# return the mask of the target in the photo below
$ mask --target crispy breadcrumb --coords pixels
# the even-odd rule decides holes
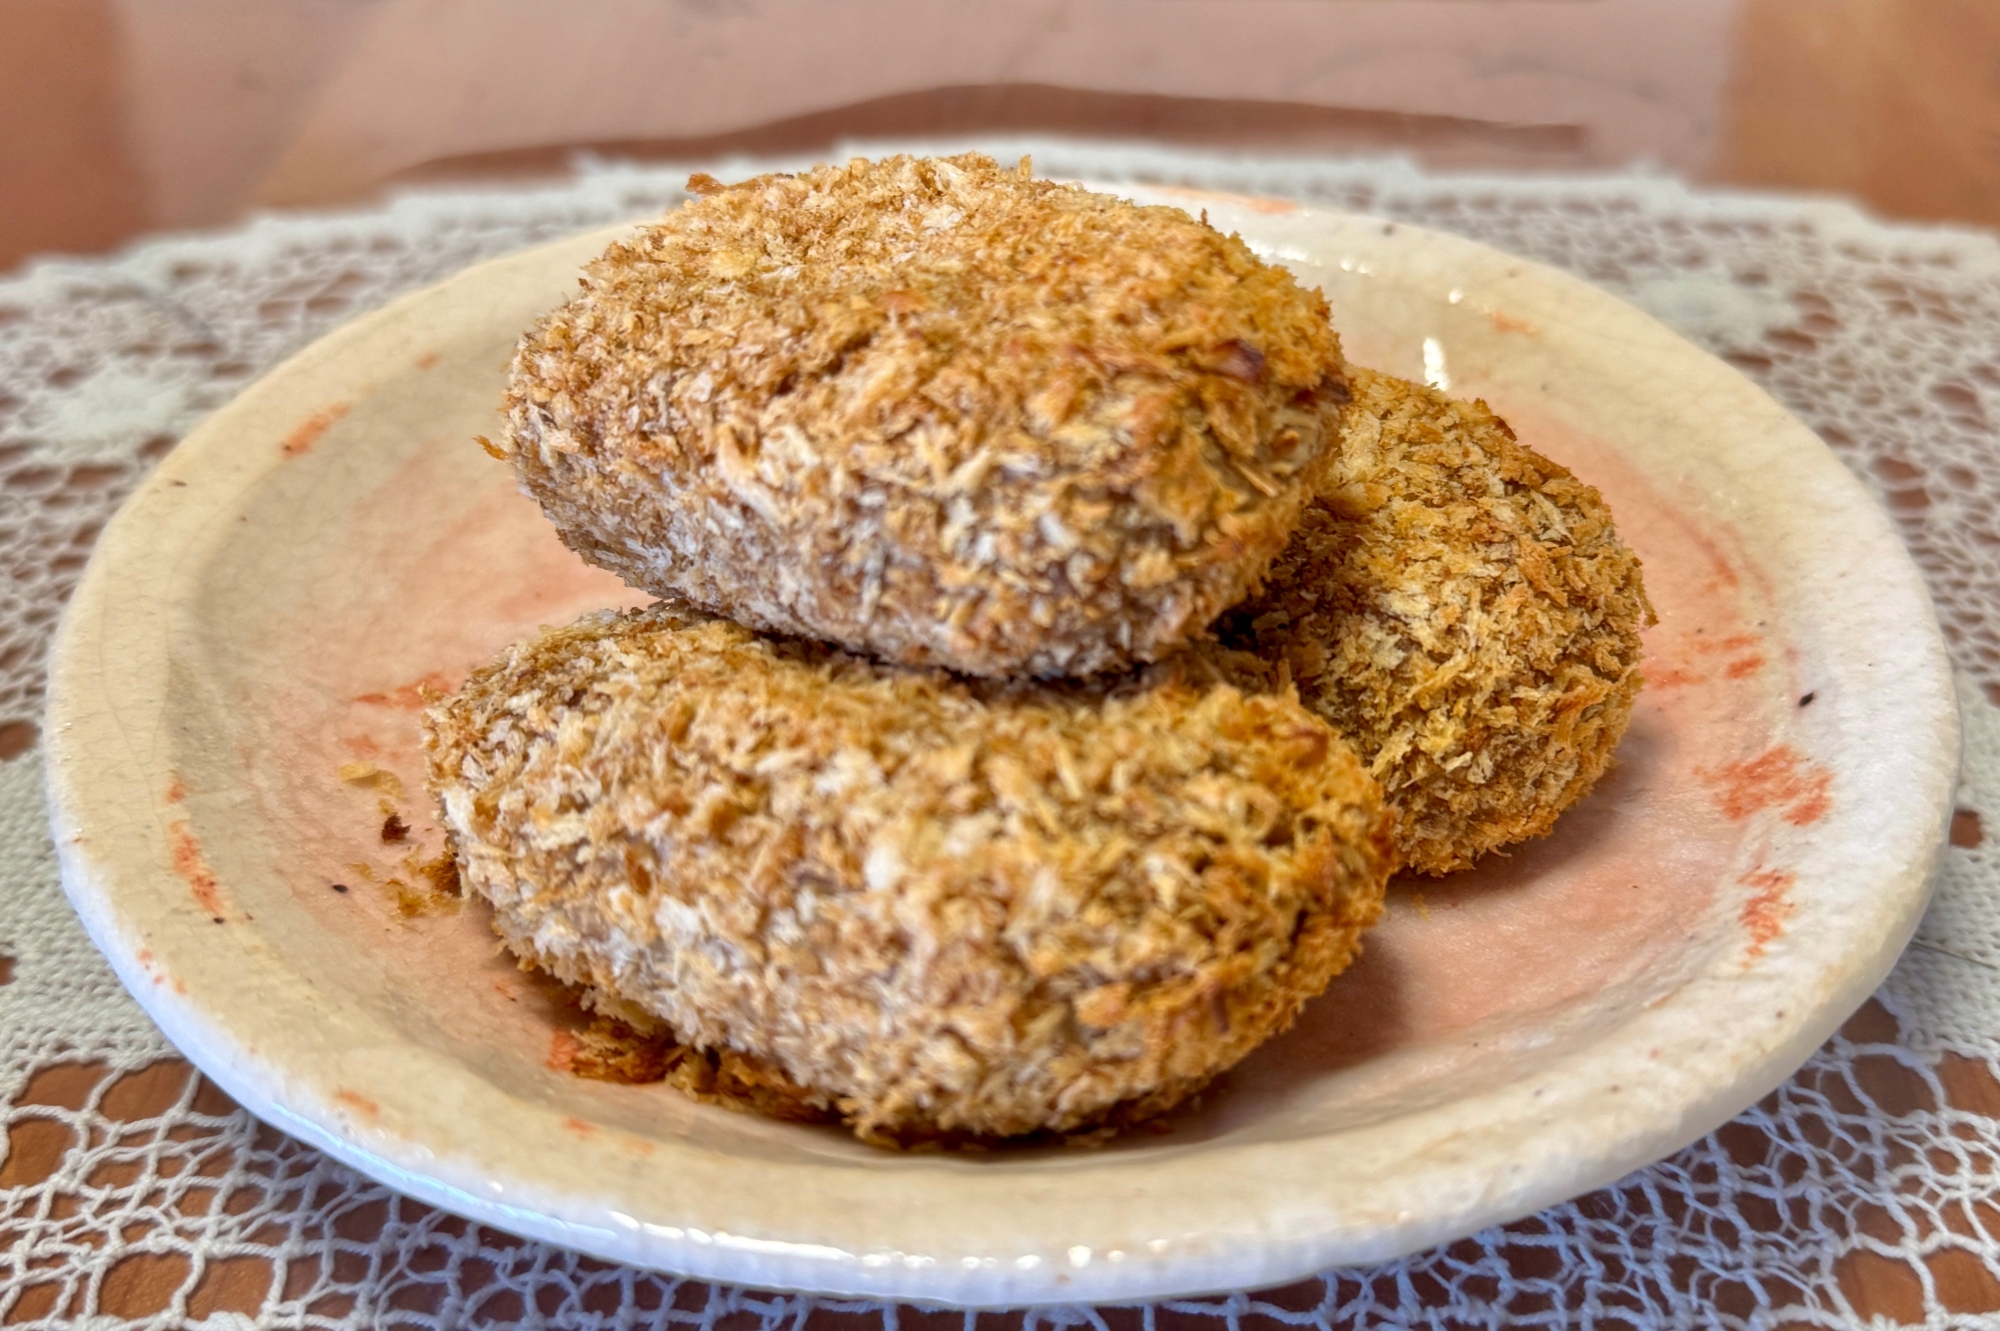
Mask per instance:
[[[511,365],[505,437],[490,450],[508,458],[572,550],[642,588],[760,628],[826,640],[892,663],[943,665],[979,676],[1084,675],[1156,659],[1195,635],[1246,592],[1295,527],[1347,393],[1325,299],[1188,214],[1054,184],[972,154],[948,159],[894,158],[716,185],[594,261],[581,293],[526,334]]]
[[[579,1077],[622,1084],[648,1084],[664,1082],[693,1099],[789,1121],[813,1123],[839,1121],[828,1097],[806,1091],[763,1062],[726,1049],[697,1050],[681,1042],[671,1031],[641,1014],[630,1021],[598,1012],[569,1040],[561,1067]],[[576,991],[580,1005],[589,1008],[603,1000],[587,991]]]
[[[1435,875],[1466,868],[1487,851],[1544,834],[1605,772],[1640,689],[1641,628],[1654,621],[1637,558],[1621,542],[1598,492],[1523,444],[1482,402],[1464,403],[1429,388],[1349,366],[1353,395],[1327,485],[1258,593],[1216,626],[1220,641],[1260,656],[1270,679],[1294,682],[1303,700],[1355,745],[1399,813],[1397,843],[1404,867]]]
[[[1112,683],[1000,684],[872,663],[820,645],[761,637],[731,622],[660,605],[625,614],[599,613],[517,645],[424,715],[430,774],[468,888],[493,904],[497,929],[515,954],[592,993],[613,1016],[643,1009],[695,1050],[732,1053],[712,1069],[800,1112],[828,1106],[866,1139],[883,1143],[1057,1132],[1144,1118],[1172,1106],[1284,1026],[1356,955],[1360,932],[1378,916],[1391,863],[1391,816],[1348,746],[1289,695],[1240,693],[1195,657]]]

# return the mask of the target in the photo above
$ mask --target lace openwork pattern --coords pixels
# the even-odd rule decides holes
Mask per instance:
[[[60,897],[33,754],[0,765],[0,1303],[0,1325],[690,1327],[766,1331],[803,1325],[1105,1328],[1843,1326],[1862,1308],[1934,1328],[2000,1317],[2000,865],[1982,841],[1979,813],[2000,809],[2000,243],[1981,235],[1878,224],[1839,204],[1695,193],[1668,179],[1501,180],[1430,176],[1402,163],[1255,160],[1080,145],[1004,143],[1051,174],[1148,180],[1300,198],[1452,231],[1565,268],[1633,300],[1752,375],[1818,431],[1885,503],[1928,576],[1959,667],[1968,741],[1960,812],[1933,910],[1883,991],[1791,1081],[1718,1133],[1600,1193],[1394,1264],[1335,1272],[1291,1287],[1130,1308],[968,1315],[712,1287],[612,1266],[481,1228],[405,1199],[261,1125],[188,1070],[113,980]],[[153,241],[107,261],[45,262],[0,287],[0,754],[33,745],[47,640],[96,536],[123,497],[187,428],[280,358],[352,315],[485,257],[675,203],[688,170],[584,162],[572,184],[529,191],[412,194],[362,214],[261,219],[228,234]],[[754,164],[706,165],[724,178]]]

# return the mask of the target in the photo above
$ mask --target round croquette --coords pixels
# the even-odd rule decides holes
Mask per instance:
[[[1641,628],[1653,621],[1637,558],[1620,540],[1599,492],[1521,443],[1488,407],[1358,367],[1348,367],[1353,399],[1345,412],[1339,449],[1321,494],[1256,594],[1217,625],[1222,642],[1260,657],[1272,679],[1295,685],[1301,699],[1354,745],[1398,812],[1397,841],[1403,866],[1432,875],[1464,869],[1488,851],[1549,833],[1558,815],[1586,793],[1606,770],[1640,689]]]

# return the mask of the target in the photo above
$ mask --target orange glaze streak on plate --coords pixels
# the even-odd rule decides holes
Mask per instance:
[[[435,367],[441,359],[441,354],[435,350],[425,352],[416,357],[414,363],[418,369],[427,371]]]
[[[171,779],[165,795],[166,801],[171,804],[180,803],[185,797],[187,792],[184,785],[177,775]]]
[[[308,451],[330,427],[349,413],[350,407],[347,403],[337,402],[306,418],[284,440],[282,450],[288,456],[299,456]]]
[[[421,710],[427,705],[426,692],[444,694],[454,690],[457,682],[452,676],[442,671],[434,671],[415,681],[384,691],[362,694],[355,697],[354,702],[411,711]]]
[[[1819,821],[1830,808],[1830,772],[1812,768],[1793,747],[1780,743],[1751,759],[1704,770],[1701,775],[1715,787],[1723,813],[1732,820],[1741,820],[1766,809],[1782,808],[1785,821],[1803,827]]]
[[[1743,875],[1742,882],[1756,891],[1743,905],[1738,917],[1752,939],[1745,962],[1761,956],[1767,946],[1783,932],[1784,924],[1797,909],[1789,897],[1789,891],[1796,881],[1796,876],[1791,870],[1759,869]]]
[[[198,904],[212,917],[220,922],[226,912],[217,880],[192,830],[184,820],[169,825],[170,852],[174,869],[189,885]]]
[[[595,1125],[574,1117],[566,1117],[561,1120],[561,1126],[578,1137],[586,1139],[595,1135],[597,1129]]]
[[[1538,334],[1539,330],[1531,321],[1500,311],[1490,311],[1488,315],[1489,320],[1496,331],[1531,336]]]
[[[351,1090],[342,1089],[335,1092],[333,1099],[338,1103],[370,1119],[378,1118],[381,1111],[379,1105],[369,1098]]]
[[[1698,630],[1692,633],[1673,636],[1671,643],[1665,633],[1656,633],[1648,646],[1648,657],[1641,667],[1647,688],[1673,689],[1706,683],[1717,677],[1697,671],[1693,659],[1732,653],[1742,653],[1722,668],[1719,678],[1730,680],[1747,679],[1767,666],[1763,639],[1757,634],[1739,633],[1713,639]],[[1675,656],[1682,658],[1678,663],[1669,659]]]

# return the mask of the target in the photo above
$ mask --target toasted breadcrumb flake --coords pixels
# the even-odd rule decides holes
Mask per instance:
[[[1589,791],[1610,764],[1640,688],[1641,629],[1654,621],[1636,556],[1621,542],[1599,492],[1521,443],[1488,407],[1358,367],[1348,367],[1353,396],[1342,424],[1342,443],[1319,498],[1255,595],[1217,624],[1220,641],[1259,657],[1268,682],[1294,682],[1303,700],[1355,745],[1398,812],[1398,846],[1403,865],[1431,875],[1463,869],[1494,849],[1549,833],[1558,815]]]
[[[1346,389],[1325,299],[1188,214],[1058,185],[971,154],[947,159],[888,158],[722,185],[691,180],[696,198],[594,261],[576,298],[543,319],[518,345],[505,398],[508,428],[496,444],[573,550],[637,586],[758,628],[826,640],[892,663],[942,665],[979,676],[1083,676],[1156,659],[1194,637],[1248,589],[1289,537],[1324,458]]]
[[[1290,695],[1240,692],[1198,657],[1183,657],[1113,683],[1003,684],[871,663],[824,646],[762,637],[733,623],[660,604],[638,612],[596,614],[518,645],[424,715],[430,774],[467,888],[492,904],[500,936],[519,957],[591,993],[610,1014],[660,1022],[727,1086],[754,1084],[771,1103],[837,1115],[867,1140],[892,1144],[1065,1132],[1149,1118],[1181,1100],[1281,1028],[1357,954],[1359,935],[1380,914],[1394,822],[1350,748]]]

